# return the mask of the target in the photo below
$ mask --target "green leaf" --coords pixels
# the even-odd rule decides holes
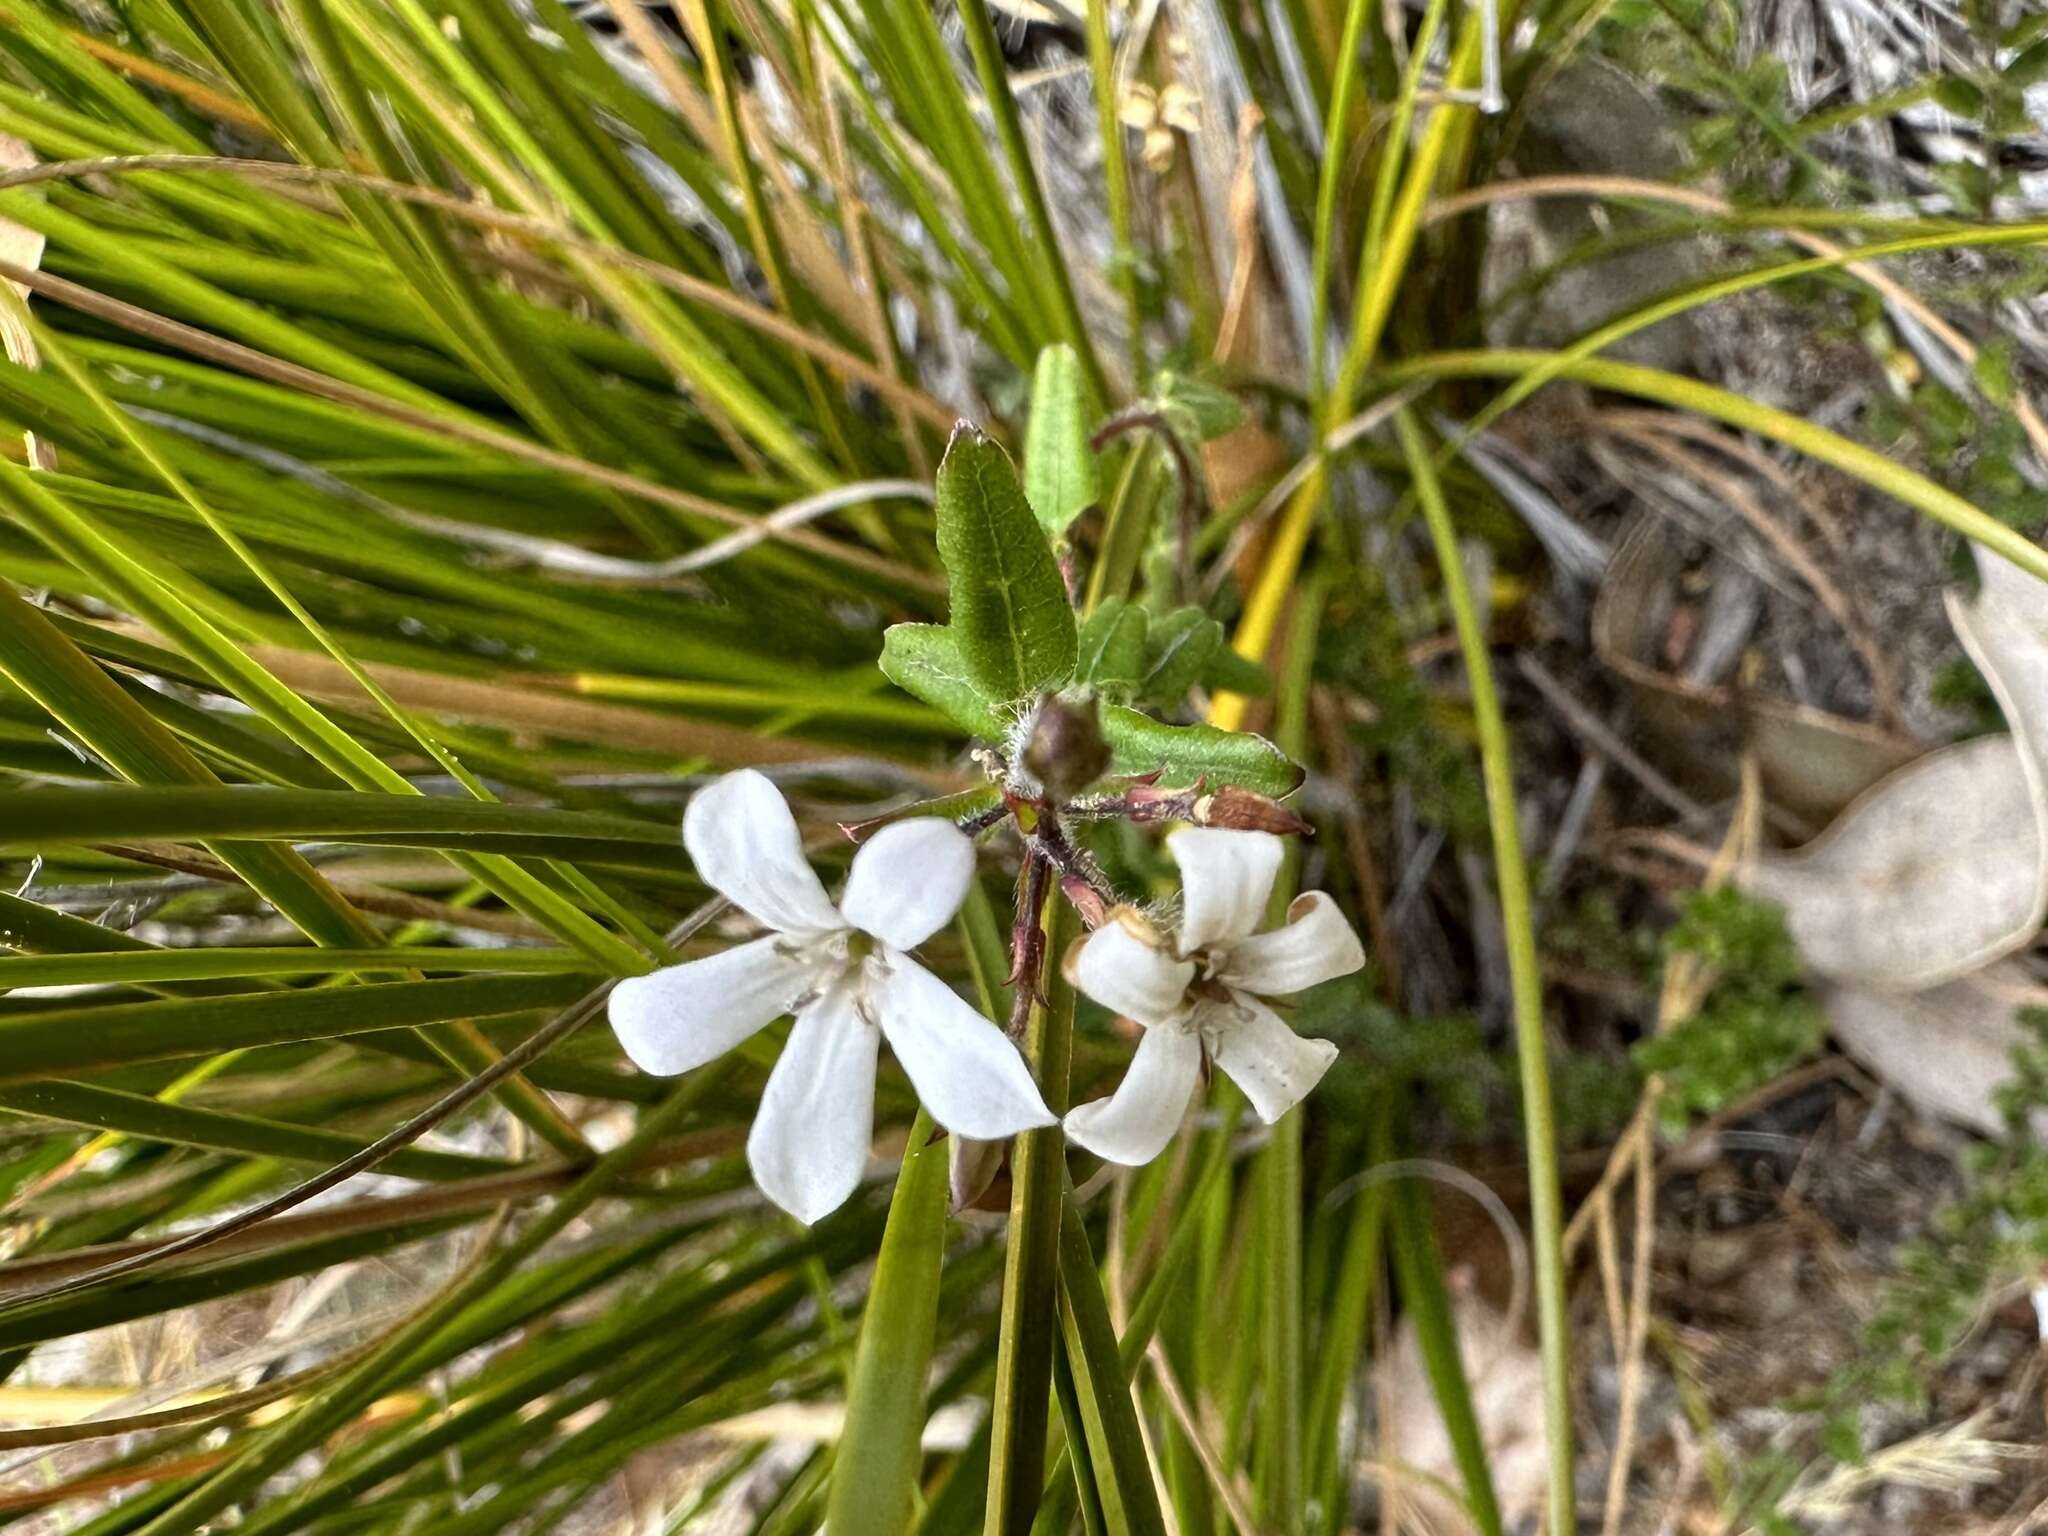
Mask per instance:
[[[362,1151],[365,1142],[343,1133],[255,1116],[185,1106],[127,1092],[69,1081],[44,1081],[0,1090],[0,1108],[88,1127],[204,1149],[330,1165]],[[404,1147],[386,1157],[379,1166],[382,1172],[413,1178],[443,1180],[504,1171],[509,1165],[496,1160]]]
[[[1272,743],[1252,733],[1227,731],[1208,725],[1171,726],[1124,706],[1104,705],[1099,716],[1103,735],[1111,746],[1115,771],[1125,774],[1160,772],[1165,784],[1189,784],[1202,777],[1213,783],[1237,785],[1270,795],[1286,794],[1300,785],[1303,770]]]
[[[1960,76],[1950,75],[1936,80],[1932,93],[1934,101],[1946,111],[1956,116],[1971,119],[1979,118],[1984,111],[1985,101],[1983,91],[1975,83]]]
[[[2048,80],[2048,38],[2044,38],[2018,54],[2004,69],[2003,78],[2008,85],[2016,89],[2022,89]]]
[[[1062,1341],[1107,1530],[1123,1536],[1162,1536],[1165,1528],[1118,1343],[1092,1252],[1070,1186],[1064,1202],[1060,1244],[1060,1303]]]
[[[1074,520],[1099,499],[1100,491],[1094,454],[1087,439],[1085,386],[1079,359],[1072,347],[1062,342],[1040,350],[1034,375],[1024,454],[1024,485],[1026,498],[1046,532],[1057,540]]]
[[[675,836],[668,826],[621,817],[446,798],[342,791],[251,788],[143,788],[116,786],[89,790],[19,790],[0,798],[0,845],[35,849],[52,843],[254,838],[351,841],[538,852],[581,844],[586,852],[673,849]]]
[[[1122,598],[1111,598],[1101,603],[1080,628],[1076,681],[1101,690],[1127,690],[1137,684],[1144,670],[1148,615],[1145,609]]]
[[[950,584],[951,620],[967,675],[985,697],[1009,703],[1066,683],[1074,669],[1077,645],[1075,621],[1058,566],[1002,449],[970,424],[957,427],[937,476],[937,542]]]
[[[883,650],[878,663],[882,672],[901,689],[942,712],[970,735],[991,742],[1001,742],[1008,730],[1007,720],[969,675],[957,633],[947,625],[897,624],[885,631]]]
[[[1145,646],[1144,674],[1138,691],[1140,698],[1167,708],[1181,703],[1218,653],[1226,648],[1222,625],[1197,607],[1181,607],[1157,619],[1150,627]]]
[[[543,975],[407,982],[231,996],[73,1007],[0,1017],[0,1084],[92,1070],[295,1041],[331,1038],[565,1005],[589,990],[585,978]]]
[[[1460,1356],[1458,1332],[1427,1207],[1412,1180],[1396,1190],[1393,1197],[1394,1232],[1393,1253],[1405,1305],[1415,1327],[1425,1370],[1437,1401],[1464,1487],[1468,1507],[1484,1536],[1501,1536],[1502,1522],[1492,1482],[1485,1444],[1477,1419],[1466,1370]]]
[[[1199,681],[1212,691],[1225,691],[1251,696],[1264,696],[1272,690],[1272,680],[1264,666],[1226,646],[1217,651],[1203,668]]]
[[[1196,376],[1168,370],[1160,373],[1155,380],[1155,394],[1161,410],[1176,432],[1197,442],[1212,440],[1237,428],[1248,418],[1244,406],[1233,394]]]
[[[910,1133],[914,1151],[905,1158],[899,1175],[861,1327],[847,1399],[845,1430],[834,1467],[825,1523],[827,1536],[902,1536],[913,1514],[925,1417],[926,1382],[936,1334],[948,1184],[948,1141],[930,1138],[931,1122],[921,1114]]]
[[[315,975],[414,968],[431,971],[598,974],[598,968],[581,952],[550,948],[463,949],[431,947],[349,950],[297,946],[293,947],[139,948],[118,952],[0,957],[0,991],[32,986],[123,985],[295,975]],[[13,934],[0,930],[0,943],[15,943]],[[0,905],[0,917],[14,910],[11,905]]]

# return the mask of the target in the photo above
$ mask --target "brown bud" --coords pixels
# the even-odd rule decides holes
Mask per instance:
[[[1007,1149],[1006,1141],[982,1141],[955,1135],[950,1138],[948,1151],[951,1210],[955,1213],[978,1206],[989,1209],[1000,1208],[992,1204],[982,1206],[983,1197],[988,1194],[1005,1164]]]
[[[1023,765],[1043,784],[1048,795],[1056,802],[1067,799],[1100,778],[1110,766],[1111,752],[1101,733],[1096,701],[1092,696],[1073,699],[1049,694],[1040,704],[1022,754]]]
[[[1264,831],[1278,835],[1307,836],[1314,832],[1311,824],[1287,807],[1268,797],[1238,786],[1224,786],[1195,800],[1190,819],[1198,826]]]
[[[1091,930],[1099,928],[1109,915],[1109,909],[1102,895],[1085,879],[1077,875],[1062,877],[1061,885],[1062,891],[1081,917],[1087,928]]]

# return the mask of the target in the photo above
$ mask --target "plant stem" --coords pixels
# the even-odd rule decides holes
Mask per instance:
[[[1485,639],[1460,560],[1455,529],[1423,435],[1409,410],[1404,407],[1394,418],[1431,537],[1467,672],[1478,739],[1507,949],[1525,1129],[1549,1467],[1548,1530],[1561,1534],[1575,1530],[1568,1335],[1557,1152],[1542,1010],[1541,977],[1533,924],[1531,896],[1514,797],[1511,751]]]
[[[1012,1149],[1012,1196],[993,1400],[989,1479],[985,1519],[985,1536],[1028,1536],[1044,1489],[1052,1361],[1056,1337],[1060,1229],[1066,1169],[1063,1130],[1056,1125],[1018,1135]],[[1076,927],[1073,909],[1056,897],[1041,909],[1045,933],[1044,1002],[1032,1007],[1024,1045],[1048,1108],[1058,1115],[1067,1108],[1075,995],[1061,974],[1060,958]]]

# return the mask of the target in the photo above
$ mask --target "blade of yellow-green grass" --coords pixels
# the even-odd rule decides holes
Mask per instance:
[[[1106,1530],[1118,1536],[1163,1536],[1166,1529],[1139,1425],[1130,1382],[1122,1360],[1099,1273],[1069,1183],[1064,1192],[1060,1241],[1060,1312],[1062,1343],[1084,1432],[1088,1469],[1096,1488]],[[1082,1449],[1069,1434],[1070,1447],[1078,1457]]]
[[[933,1138],[930,1119],[921,1111],[912,1127],[865,1307],[847,1396],[845,1426],[834,1462],[825,1519],[826,1536],[902,1536],[911,1520],[922,1456],[927,1377],[936,1335],[940,1277],[946,1230],[948,1142]]]
[[[1259,1412],[1254,1431],[1256,1456],[1254,1490],[1262,1520],[1273,1531],[1293,1534],[1304,1528],[1307,1513],[1304,1478],[1307,1448],[1303,1433],[1305,1349],[1303,1319],[1302,1203],[1303,1187],[1302,1112],[1289,1111],[1271,1128],[1269,1140],[1254,1164],[1260,1282]],[[1279,688],[1274,737],[1299,758],[1307,756],[1309,694],[1330,580],[1317,572],[1296,595],[1286,645],[1286,666]],[[1282,921],[1299,881],[1299,854],[1291,846],[1269,901],[1268,922]]]
[[[1111,231],[1111,278],[1123,297],[1128,338],[1129,364],[1134,385],[1146,377],[1137,255],[1132,240],[1131,191],[1119,102],[1116,97],[1116,58],[1110,27],[1108,0],[1087,0],[1085,36],[1096,110],[1097,129],[1103,156],[1103,181]]]
[[[1427,442],[1406,407],[1394,418],[1429,530],[1466,668],[1478,737],[1509,968],[1528,1162],[1529,1197],[1544,1389],[1543,1415],[1549,1458],[1547,1510],[1552,1531],[1575,1529],[1571,1408],[1571,1376],[1558,1162],[1542,1004],[1542,977],[1534,932],[1532,903],[1514,794],[1511,746],[1494,681],[1487,643],[1465,577],[1455,529],[1435,473]]]
[[[1923,475],[1867,447],[1802,418],[1698,380],[1647,367],[1601,359],[1581,359],[1563,369],[1563,375],[1602,388],[1694,412],[1771,439],[1806,456],[1831,465],[1932,518],[2047,581],[2048,551]],[[1557,354],[1532,349],[1428,354],[1388,364],[1378,380],[1392,387],[1411,380],[1465,377],[1516,377],[1552,363]]]
[[[1436,105],[1411,163],[1404,159],[1421,90],[1423,74],[1448,10],[1447,0],[1432,0],[1425,11],[1404,73],[1372,192],[1355,281],[1357,309],[1325,415],[1345,412],[1366,366],[1377,350],[1420,228],[1422,206],[1434,187],[1456,112],[1445,102]],[[1469,24],[1461,41],[1461,51],[1476,56],[1476,29]],[[1458,76],[1455,61],[1445,84]]]
[[[1347,0],[1341,40],[1324,131],[1324,150],[1319,167],[1312,244],[1311,382],[1318,395],[1326,385],[1330,271],[1336,255],[1338,189],[1352,161],[1351,131],[1356,114],[1354,99],[1365,53],[1365,22],[1374,9],[1368,0]],[[1388,164],[1404,140],[1400,133],[1391,129],[1386,137]],[[1413,104],[1404,87],[1404,98]]]
[[[635,854],[663,853],[675,844],[674,825],[587,811],[493,804],[444,797],[340,790],[298,790],[222,786],[202,770],[190,775],[159,774],[157,782],[77,789],[16,789],[0,797],[0,846],[28,846],[40,838],[52,843],[128,843],[197,840],[331,840],[455,849],[472,846],[545,858],[570,848],[611,862],[633,863]],[[69,729],[79,719],[95,725],[95,736],[120,752],[121,744],[83,709],[56,716]],[[139,712],[139,707],[117,690],[119,705]]]
[[[362,1151],[364,1142],[343,1133],[245,1114],[183,1106],[169,1088],[155,1098],[92,1085],[59,1080],[47,1080],[0,1091],[0,1108],[110,1132],[86,1146],[132,1137],[215,1152],[327,1165]],[[444,1181],[503,1171],[510,1165],[493,1159],[407,1148],[394,1153],[380,1163],[380,1170],[403,1177]],[[188,1093],[214,1066],[208,1061],[171,1086]]]
[[[957,0],[956,9],[1008,167],[1012,187],[1023,205],[1032,239],[1026,250],[1025,271],[1036,280],[1040,300],[1057,318],[1057,335],[1075,349],[1096,399],[1106,405],[1115,398],[1080,310],[1072,279],[1072,270],[1049,211],[1011,87],[1008,68],[985,0]]]
[[[24,474],[15,482],[22,507],[34,507],[43,536],[123,595],[128,606],[165,633],[173,636],[226,687],[339,777],[357,787],[393,793],[418,793],[410,781],[355,741],[172,594],[178,585],[163,568],[147,573],[137,551],[126,550],[71,515],[61,498],[42,496],[40,486]],[[348,674],[388,715],[479,800],[493,797],[356,663],[157,451],[147,429],[106,400],[91,377],[46,328],[36,332],[54,366],[102,411],[103,417]],[[529,873],[507,860],[484,856],[461,862],[512,906],[548,926],[610,968],[631,973],[645,959]],[[6,289],[0,300],[16,305],[25,321],[26,305]],[[63,533],[52,540],[52,525],[65,524]]]
[[[1352,1479],[1344,1454],[1343,1421],[1352,1403],[1383,1261],[1388,1189],[1387,1181],[1376,1178],[1358,1196],[1361,1210],[1350,1220],[1336,1268],[1335,1282],[1320,1313],[1313,1392],[1307,1417],[1308,1457],[1305,1481],[1310,1496],[1324,1508],[1338,1508]],[[1384,1093],[1373,1095],[1368,1111],[1370,1156],[1374,1165],[1391,1160],[1393,1145]]]
[[[1625,338],[1669,318],[1755,288],[1888,257],[1929,251],[2048,244],[2048,223],[2031,222],[1965,231],[1943,230],[1872,243],[1835,252],[1781,262],[1701,282],[1641,306],[1598,327],[1522,375],[1472,419],[1445,453],[1450,453],[1581,360],[1590,358]]]
[[[749,241],[775,303],[798,320],[816,326],[822,318],[791,282],[781,236],[766,203],[754,151],[741,127],[729,34],[733,21],[718,0],[686,0],[677,10],[688,26],[717,113],[727,162],[734,170]],[[843,465],[851,469],[858,461],[850,441],[842,403],[831,398],[810,359],[799,357],[796,365],[822,430]],[[773,154],[773,146],[763,145],[762,153]]]
[[[88,1005],[0,1016],[0,1082],[12,1083],[289,1042],[334,1038],[565,1005],[589,990],[587,977],[538,974],[387,983],[215,997]]]
[[[586,282],[633,328],[643,342],[715,411],[722,414],[807,489],[823,489],[837,478],[791,425],[719,351],[705,331],[679,307],[640,278],[574,250],[571,258]],[[420,45],[429,50],[479,117],[507,131],[505,95],[463,59],[416,0],[397,0]],[[437,131],[458,139],[467,155],[486,167],[505,195],[531,215],[548,216],[555,210],[476,134],[464,132],[461,117],[444,112],[428,117]],[[599,210],[588,203],[591,186],[575,181],[529,138],[529,151],[516,162],[542,179],[543,186],[602,237],[617,237],[604,220],[606,210],[617,216],[616,201]],[[388,58],[389,36],[348,5],[338,10],[364,45],[384,52],[394,69],[403,63]],[[417,70],[397,77],[397,83],[418,93],[430,92],[431,82]],[[551,145],[581,141],[572,126],[563,126]],[[458,0],[470,13],[482,15],[492,8]],[[518,39],[499,37],[506,48],[519,48]]]
[[[1317,404],[1323,431],[1347,419],[1360,382],[1377,351],[1419,232],[1423,209],[1432,192],[1462,106],[1442,101],[1434,109],[1412,157],[1406,161],[1397,194],[1389,177],[1376,192],[1374,216],[1362,247],[1357,309],[1337,376],[1327,396]],[[1277,632],[1314,524],[1328,492],[1327,474],[1319,461],[1283,511],[1249,594],[1233,640],[1234,649],[1251,660],[1263,660]],[[1466,16],[1444,75],[1446,88],[1467,87],[1476,76],[1482,42],[1481,19],[1476,6]],[[1211,701],[1210,722],[1226,729],[1241,728],[1248,701],[1243,695],[1220,693]],[[1412,111],[1424,57],[1419,49],[1412,57],[1403,93]],[[1425,15],[1441,14],[1438,5]]]
[[[0,956],[0,991],[29,987],[104,985],[134,986],[147,983],[277,976],[326,975],[397,968],[437,971],[569,974],[593,975],[591,960],[576,950],[532,948],[464,949],[425,946],[351,950],[311,947],[249,947],[192,949],[140,949],[117,953]]]
[[[1466,1365],[1460,1357],[1458,1331],[1428,1210],[1417,1185],[1411,1179],[1393,1192],[1393,1254],[1406,1314],[1414,1326],[1426,1373],[1435,1396],[1464,1488],[1467,1505],[1483,1536],[1502,1536],[1502,1523],[1484,1442],[1474,1407]]]

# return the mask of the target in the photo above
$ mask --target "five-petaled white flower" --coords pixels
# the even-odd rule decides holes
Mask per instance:
[[[1281,928],[1257,934],[1284,854],[1280,838],[1264,832],[1185,828],[1166,839],[1183,880],[1183,911],[1177,943],[1169,943],[1135,909],[1125,908],[1068,954],[1067,975],[1082,992],[1146,1029],[1123,1082],[1113,1096],[1077,1107],[1064,1118],[1069,1137],[1109,1161],[1138,1166],[1158,1155],[1178,1129],[1201,1079],[1204,1054],[1239,1086],[1261,1120],[1271,1124],[1313,1089],[1338,1052],[1330,1042],[1302,1037],[1260,998],[1293,993],[1361,968],[1365,959],[1358,937],[1329,896],[1314,892],[1295,899]]]
[[[791,1034],[765,1088],[746,1149],[755,1178],[770,1200],[808,1224],[836,1209],[857,1188],[869,1155],[878,1046],[885,1035],[932,1118],[954,1133],[987,1140],[1054,1123],[1023,1060],[1005,1034],[906,953],[953,917],[968,892],[976,859],[970,839],[945,819],[917,818],[886,826],[858,850],[836,907],[804,857],[797,825],[779,790],[757,771],[741,770],[722,777],[692,797],[683,820],[683,841],[701,878],[771,933],[715,955],[619,983],[610,1000],[610,1019],[628,1056],[643,1070],[665,1076],[685,1072],[723,1054],[787,1011],[796,1014]]]

